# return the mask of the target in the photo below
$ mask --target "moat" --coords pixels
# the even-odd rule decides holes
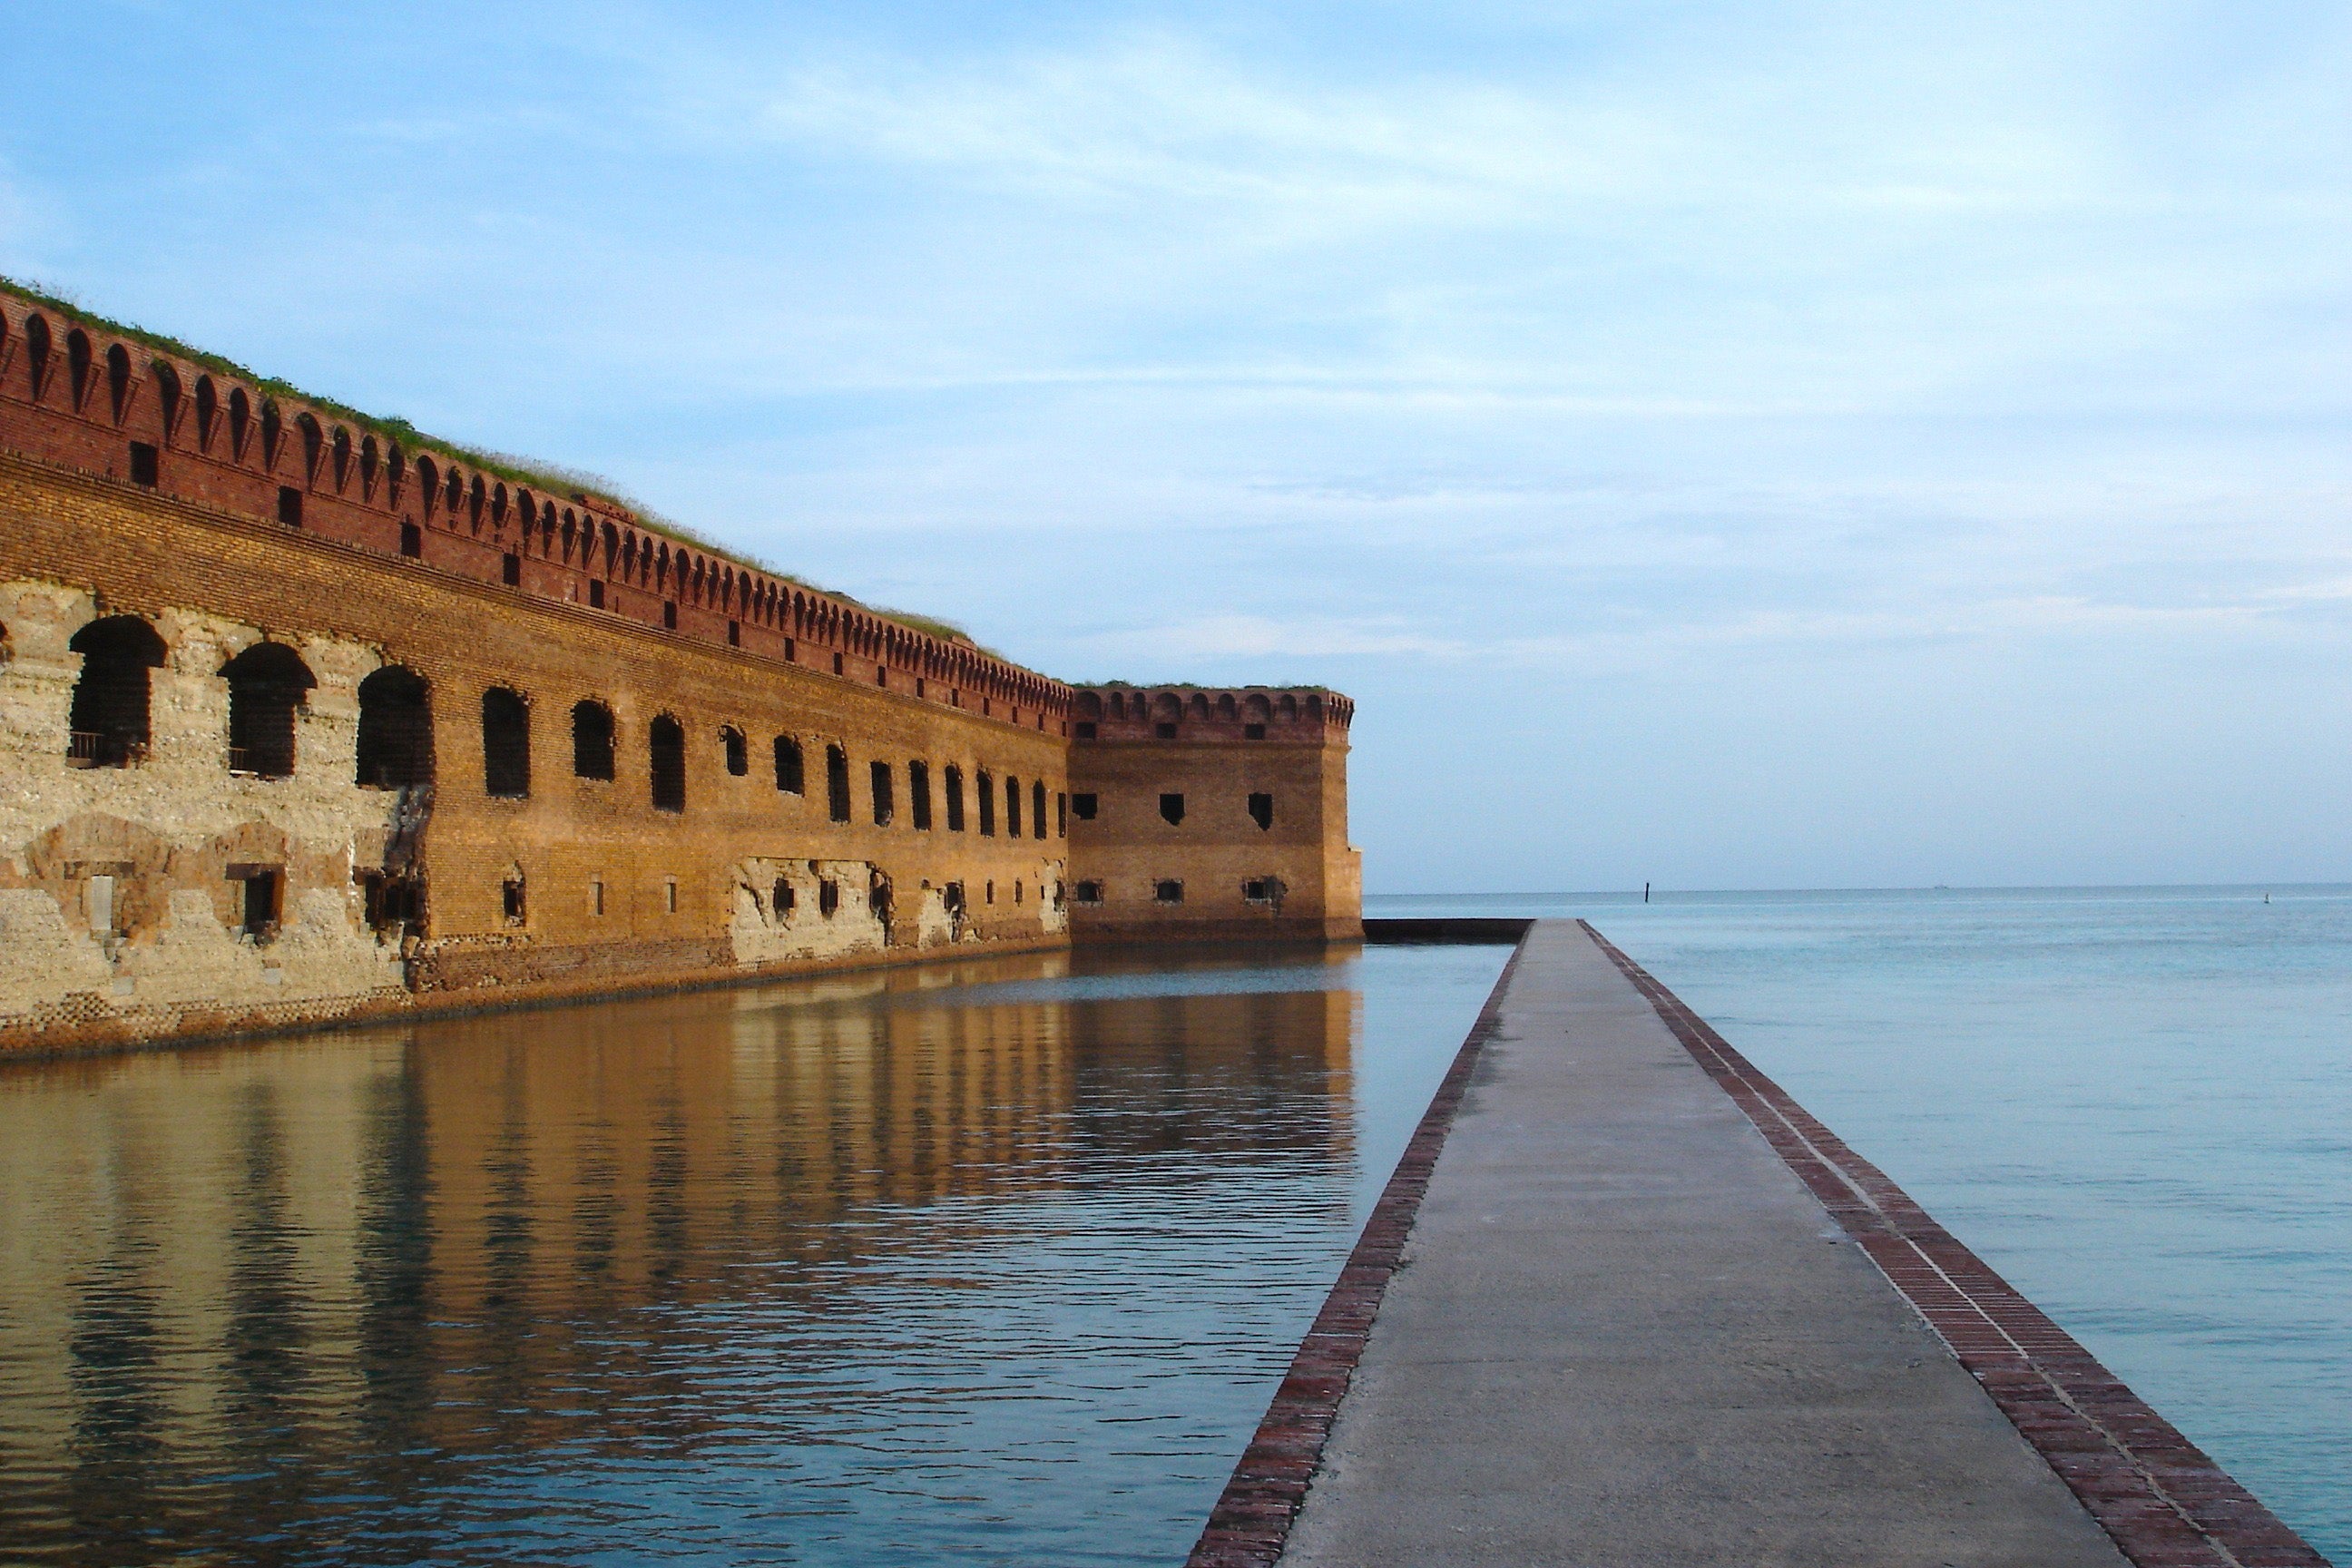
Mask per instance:
[[[1343,948],[1276,959],[1053,953],[105,1060],[10,1068],[0,1078],[0,1552],[10,1562],[557,1563],[1181,1562],[1507,954],[1503,948]]]

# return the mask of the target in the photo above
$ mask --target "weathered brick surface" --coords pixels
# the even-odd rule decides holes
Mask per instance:
[[[35,376],[30,303],[0,291],[0,1051],[106,1046],[388,1011],[648,987],[953,949],[1052,946],[1069,942],[1071,689],[1060,682],[652,531],[597,497],[539,497],[472,473],[461,455],[393,449],[314,409],[279,405],[270,442],[258,394],[216,378],[200,407],[201,366],[94,333],[79,378],[68,347],[74,322],[49,311],[47,370]],[[1319,692],[1272,743],[1207,735],[1175,750],[1103,745],[1106,795],[1171,776],[1202,796],[1204,813],[1175,844],[1122,844],[1104,834],[1102,882],[1124,894],[1138,868],[1222,893],[1168,919],[1124,907],[1081,935],[1356,935],[1355,855],[1344,846],[1345,699]],[[116,614],[150,622],[169,651],[153,676],[153,744],[133,767],[73,767],[67,756],[80,627]],[[287,779],[232,775],[224,662],[263,641],[292,648],[315,679],[297,721],[295,769]],[[363,788],[356,776],[362,682],[384,665],[412,670],[430,689],[430,789]],[[528,794],[490,793],[482,703],[493,689],[517,694],[529,712]],[[614,777],[577,776],[572,716],[583,701],[610,708],[615,734]],[[655,808],[651,737],[663,719],[684,732],[685,809]],[[283,916],[257,939],[239,935],[246,881],[256,868],[282,879]],[[365,882],[388,877],[422,882],[417,919],[369,921]],[[1262,831],[1226,794],[1273,788],[1276,826]],[[829,809],[827,748],[846,756],[848,820]],[[775,739],[801,746],[801,791],[778,787]],[[1249,905],[1243,880],[1278,878],[1282,898]],[[928,767],[929,826],[919,826],[912,762]],[[888,767],[892,809],[877,811],[875,764]],[[134,442],[154,448],[153,484],[133,468]],[[281,488],[300,494],[299,523],[280,521]],[[243,436],[230,417],[233,393],[246,395]]]

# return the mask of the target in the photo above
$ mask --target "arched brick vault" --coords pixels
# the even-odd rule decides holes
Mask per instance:
[[[275,387],[257,386],[216,363],[201,362],[104,329],[52,305],[0,289],[0,439],[35,456],[121,478],[152,472],[157,488],[205,505],[283,521],[368,551],[424,560],[425,564],[527,592],[593,605],[654,626],[668,625],[679,635],[830,669],[834,652],[844,656],[843,676],[871,681],[879,668],[926,678],[923,700],[979,709],[1000,721],[1060,726],[1069,716],[1070,688],[1036,672],[645,529],[625,508],[583,491],[553,498],[517,486],[464,453],[423,446],[338,407],[308,404]]]

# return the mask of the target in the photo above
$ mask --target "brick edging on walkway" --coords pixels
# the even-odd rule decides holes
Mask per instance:
[[[1485,1045],[1498,1026],[1501,1003],[1525,949],[1516,948],[1417,1126],[1325,1302],[1303,1341],[1257,1429],[1220,1496],[1187,1562],[1189,1568],[1269,1568],[1281,1554],[1318,1464],[1341,1400],[1363,1351],[1386,1284],[1394,1272],[1431,1174]]]
[[[1854,1152],[1663,985],[1584,921],[1578,922],[1640,991],[1702,1068],[1733,1099],[1785,1163],[1940,1336],[2026,1440],[2053,1468],[2131,1563],[2141,1568],[2329,1568],[2325,1559],[1870,1163]],[[1194,1563],[1270,1563],[1272,1558],[1205,1558],[1196,1550]]]

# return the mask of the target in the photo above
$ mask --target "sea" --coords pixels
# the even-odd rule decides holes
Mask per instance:
[[[1028,955],[0,1070],[0,1562],[73,1564],[1179,1564],[1507,953],[1496,946]],[[2199,889],[1376,898],[1369,913],[1570,915],[1591,920],[2010,1278],[2325,1552],[2352,1557],[2352,888]]]

